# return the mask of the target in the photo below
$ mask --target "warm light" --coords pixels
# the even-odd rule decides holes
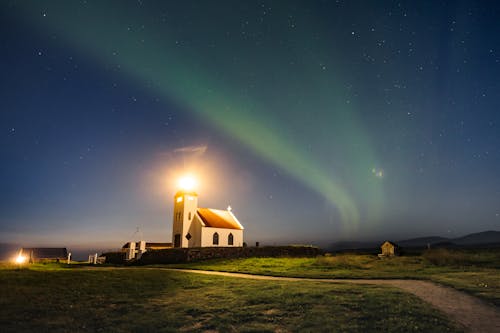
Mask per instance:
[[[178,187],[179,185],[180,189],[187,190],[189,191],[194,189],[196,186],[196,181],[193,177],[189,176],[185,176],[185,177],[180,178],[178,182]]]
[[[24,256],[20,254],[14,259],[15,263],[20,264],[26,263],[25,262],[27,258]]]

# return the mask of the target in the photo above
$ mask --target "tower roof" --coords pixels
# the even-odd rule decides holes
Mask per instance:
[[[177,191],[174,197],[176,197],[184,195],[198,196],[196,192],[192,191],[179,190],[178,193]]]

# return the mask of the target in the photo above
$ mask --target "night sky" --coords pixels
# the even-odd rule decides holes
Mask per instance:
[[[11,1],[0,2],[0,142],[0,241],[32,245],[97,246],[115,248],[130,240],[171,241],[173,198],[178,177],[187,173],[198,177],[199,206],[224,209],[230,204],[245,228],[245,239],[249,244],[324,243],[346,240],[400,239],[431,235],[452,237],[485,230],[500,230],[500,2],[492,1]]]

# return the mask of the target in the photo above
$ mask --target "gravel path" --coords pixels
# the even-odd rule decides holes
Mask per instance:
[[[342,283],[365,284],[386,285],[396,287],[413,294],[432,305],[446,314],[453,320],[457,322],[469,332],[486,333],[496,333],[500,332],[500,311],[495,307],[490,305],[475,297],[449,287],[442,286],[428,281],[415,280],[385,279],[321,279],[305,278],[277,277],[247,274],[212,271],[181,269],[167,269],[169,270],[200,274],[213,275],[260,280],[293,281],[308,281],[330,283]]]

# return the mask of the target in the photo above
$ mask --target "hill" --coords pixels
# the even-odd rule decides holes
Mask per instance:
[[[448,242],[452,241],[448,238],[437,236],[430,236],[426,237],[421,237],[417,238],[398,241],[396,243],[402,247],[418,247],[427,246],[427,244],[434,244]]]
[[[463,245],[467,245],[490,244],[500,244],[500,231],[486,231],[482,232],[476,233],[471,234],[458,238],[453,239],[452,242],[456,244]]]
[[[500,231],[484,231],[482,232],[474,233],[456,238],[449,238],[438,236],[429,236],[395,241],[398,245],[404,248],[423,248],[428,246],[428,245],[436,247],[451,247],[456,248],[460,247],[481,246],[500,246]],[[374,242],[341,241],[331,244],[327,249],[333,251],[352,250],[366,250],[378,248],[386,239]]]

